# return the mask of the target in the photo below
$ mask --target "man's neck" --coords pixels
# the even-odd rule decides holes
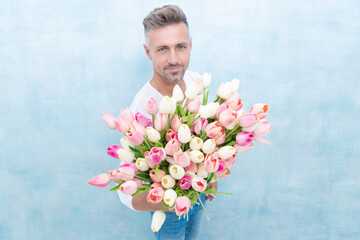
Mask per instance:
[[[164,96],[168,96],[171,97],[173,92],[173,89],[176,84],[178,84],[183,91],[184,93],[186,89],[186,85],[184,80],[183,79],[179,82],[171,82],[167,81],[164,77],[158,76],[154,74],[154,75],[150,81],[150,83],[152,86],[154,88],[161,94]]]

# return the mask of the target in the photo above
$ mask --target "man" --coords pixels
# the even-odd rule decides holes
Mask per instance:
[[[172,96],[174,86],[178,84],[184,92],[189,84],[202,76],[197,73],[186,71],[189,65],[192,42],[189,33],[188,24],[185,15],[179,7],[171,5],[167,5],[160,8],[155,9],[143,20],[146,42],[143,46],[146,54],[153,64],[153,76],[136,95],[130,108],[133,113],[139,112],[147,116],[146,109],[147,100],[152,96],[159,104],[163,96]],[[166,216],[166,220],[160,231],[155,234],[158,239],[195,239],[199,233],[202,213],[202,209],[199,204],[195,204],[189,214],[189,222],[184,219],[178,220],[178,216],[174,213],[165,208]],[[146,202],[147,192],[132,198],[119,192],[120,199],[125,205],[134,210],[139,211],[148,211],[152,212],[162,209],[162,203],[156,204]],[[213,187],[217,188],[217,184],[212,184],[208,187]],[[212,200],[212,195],[206,198]],[[202,201],[206,197],[202,195]]]

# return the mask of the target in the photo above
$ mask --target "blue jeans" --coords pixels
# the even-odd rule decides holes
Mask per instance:
[[[175,212],[165,212],[166,216],[165,222],[159,232],[155,232],[155,235],[158,240],[192,240],[197,239],[200,232],[202,221],[203,210],[201,204],[195,204],[189,212],[189,221],[182,216],[180,220],[179,219]],[[205,195],[201,193],[200,197],[203,204],[205,205]],[[152,217],[154,212],[150,212]]]

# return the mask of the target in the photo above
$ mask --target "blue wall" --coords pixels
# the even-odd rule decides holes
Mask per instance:
[[[128,107],[136,92],[152,75],[152,65],[143,52],[142,19],[154,8],[169,3],[177,3],[187,14],[193,40],[193,50],[189,69],[213,74],[213,92],[219,83],[237,77],[241,80],[240,93],[247,109],[257,102],[268,102],[271,106],[269,119],[274,129],[267,138],[274,143],[271,147],[257,143],[253,150],[240,155],[230,177],[221,182],[220,191],[232,192],[234,196],[220,196],[206,206],[212,221],[204,221],[201,239],[353,239],[360,237],[360,76],[360,4],[358,0],[327,0],[309,1],[262,0],[200,1],[51,1],[0,1],[0,221],[0,239],[150,239],[150,218],[148,213],[133,213],[120,204],[116,193],[87,185],[87,181],[95,175],[117,167],[118,162],[106,155],[106,146],[118,143],[120,135],[107,129],[101,118],[104,113],[117,114],[121,108]]]

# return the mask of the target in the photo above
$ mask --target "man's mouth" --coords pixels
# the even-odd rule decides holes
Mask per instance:
[[[182,66],[175,66],[173,67],[167,67],[166,70],[170,72],[179,72],[182,68]]]

